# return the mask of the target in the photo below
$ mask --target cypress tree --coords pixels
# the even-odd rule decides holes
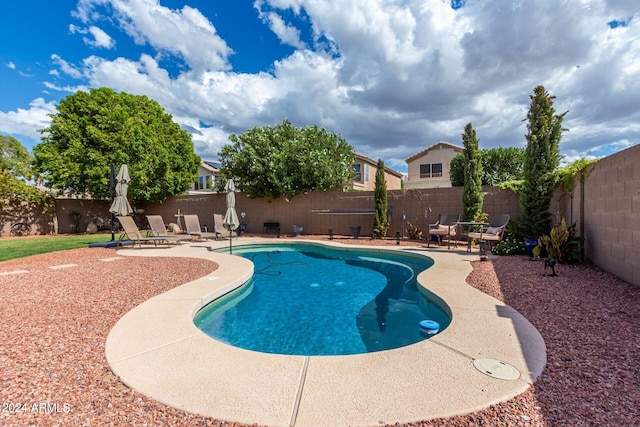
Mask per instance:
[[[537,238],[543,234],[549,234],[551,223],[551,215],[549,208],[555,186],[557,169],[559,165],[561,157],[559,149],[559,142],[565,129],[561,126],[566,112],[556,116],[552,101],[556,98],[550,95],[543,86],[537,86],[534,90],[534,95],[530,95],[531,101],[530,109],[527,115],[528,122],[526,139],[527,143],[523,167],[524,183],[520,196],[521,212],[520,222],[521,230],[525,237]]]
[[[464,178],[463,199],[463,221],[474,221],[477,214],[482,213],[483,199],[484,195],[482,192],[482,168],[481,153],[479,149],[479,144],[474,130],[471,123],[468,123],[462,136],[464,148],[462,155],[463,161],[462,160]]]
[[[386,237],[389,225],[389,219],[387,215],[388,202],[387,197],[387,188],[383,161],[379,158],[377,165],[374,194],[375,212],[375,216],[373,226],[373,232],[380,238]]]

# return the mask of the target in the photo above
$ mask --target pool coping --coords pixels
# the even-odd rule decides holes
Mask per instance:
[[[403,348],[373,353],[344,356],[292,356],[261,353],[237,348],[212,339],[199,330],[192,321],[196,312],[210,301],[236,288],[249,279],[253,273],[253,264],[244,258],[205,250],[203,246],[216,248],[230,244],[227,240],[182,245],[163,250],[120,249],[118,256],[161,256],[198,258],[215,261],[220,267],[208,275],[177,287],[144,302],[125,314],[112,329],[105,343],[106,358],[113,372],[130,388],[165,404],[189,412],[227,421],[274,426],[370,426],[410,422],[471,413],[511,398],[527,390],[541,373],[546,363],[546,347],[540,333],[516,310],[468,285],[465,280],[472,269],[470,262],[478,259],[477,254],[442,249],[353,246],[324,241],[325,245],[371,251],[400,250],[427,255],[435,261],[434,266],[418,275],[418,282],[442,299],[450,308],[453,320],[446,329],[430,339]],[[473,362],[479,359],[494,359],[515,367],[521,374],[515,381],[495,378],[477,370]],[[319,244],[316,240],[241,238],[232,244],[304,242]]]

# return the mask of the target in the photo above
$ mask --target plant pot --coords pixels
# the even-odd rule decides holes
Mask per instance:
[[[354,239],[358,239],[359,235],[361,231],[361,226],[351,226],[350,229]]]
[[[524,244],[526,253],[531,257],[533,257],[533,250],[538,244],[538,239],[532,238],[524,238]]]
[[[98,229],[97,225],[93,222],[92,222],[88,224],[86,228],[86,233],[89,234],[95,234],[98,230]]]
[[[301,234],[303,230],[303,226],[294,225],[293,228],[294,234],[295,232],[295,237],[300,237]]]

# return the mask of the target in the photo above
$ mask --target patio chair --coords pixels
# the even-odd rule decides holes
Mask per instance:
[[[192,238],[187,235],[181,237],[176,234],[170,234],[167,230],[162,216],[158,215],[146,215],[147,220],[151,229],[152,235],[155,237],[163,237],[168,239],[173,243],[181,244],[181,240],[192,240]]]
[[[224,218],[222,214],[215,214],[213,215],[214,221],[214,231],[215,233],[220,235],[221,238],[225,238],[223,232],[229,233],[228,232],[224,226]],[[231,232],[230,236],[233,237],[233,233],[235,233],[236,239],[238,238],[238,229],[236,229]]]
[[[208,232],[203,230],[200,224],[198,215],[194,214],[186,214],[182,217],[184,218],[185,226],[187,233],[192,240],[207,240],[211,238],[218,240],[218,232]]]
[[[142,242],[153,242],[156,248],[157,244],[161,242],[166,242],[168,248],[170,245],[170,240],[166,237],[147,237],[143,236],[141,231],[139,230],[132,217],[126,216],[118,216],[117,218],[123,228],[124,232],[128,239],[133,241],[132,246],[135,247],[135,243],[138,243],[139,248],[142,249]]]
[[[489,242],[490,249],[493,245],[501,242],[504,230],[510,219],[510,214],[500,214],[492,217],[487,227],[483,227],[479,232],[468,232],[468,246],[467,251],[471,252],[471,241],[474,239],[481,241]]]
[[[455,237],[455,245],[457,249],[457,243],[458,227],[457,223],[460,219],[460,214],[440,214],[437,222],[433,224],[429,224],[428,237],[428,248],[430,245],[431,236],[436,236],[438,241],[438,245],[441,245],[442,238],[446,236],[448,243],[448,249],[450,249],[451,239]]]

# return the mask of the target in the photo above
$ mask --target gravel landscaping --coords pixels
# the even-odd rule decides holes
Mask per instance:
[[[0,342],[0,426],[110,425],[237,426],[242,424],[205,418],[165,406],[127,388],[111,372],[104,357],[104,343],[111,328],[129,310],[155,295],[209,273],[218,267],[215,263],[195,259],[118,257],[113,249],[93,248],[55,252],[0,263],[0,323],[3,329]],[[558,277],[543,276],[543,264],[523,256],[507,256],[485,262],[475,261],[467,283],[519,310],[540,332],[547,345],[548,357],[547,366],[535,385],[521,395],[485,410],[464,416],[405,424],[415,426],[635,426],[640,418],[640,290],[609,274],[588,265],[557,266]],[[370,245],[396,245],[394,240],[344,239],[344,243]],[[415,242],[400,241],[401,246],[415,246]]]

